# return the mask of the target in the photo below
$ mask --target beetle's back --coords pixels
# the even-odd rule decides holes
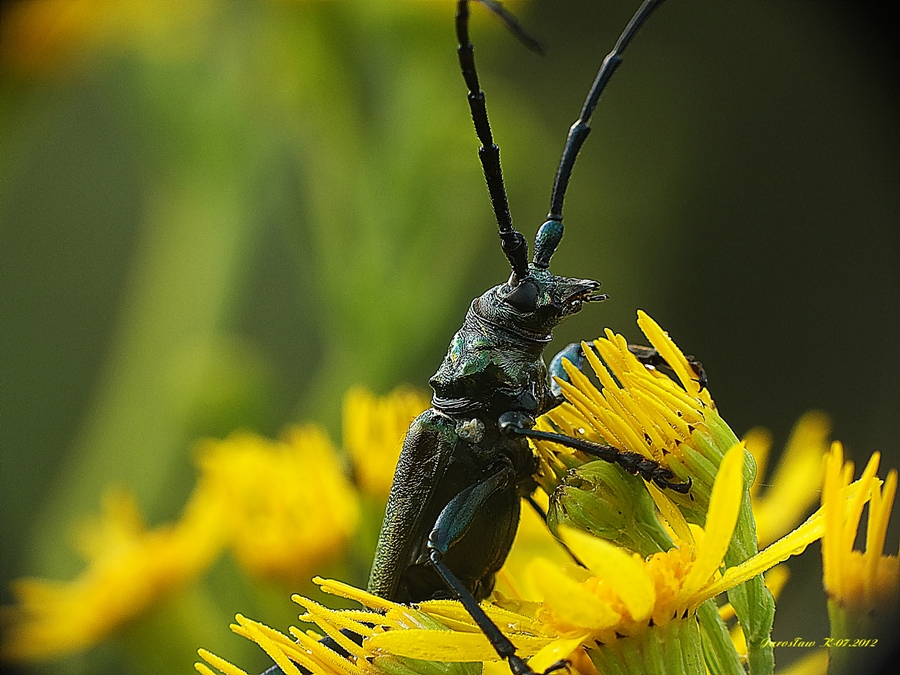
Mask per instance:
[[[406,437],[394,480],[368,586],[369,592],[399,602],[413,602],[441,597],[452,597],[445,584],[428,563],[428,537],[443,508],[464,489],[485,479],[498,470],[509,470],[510,482],[491,495],[476,515],[466,534],[448,550],[443,560],[479,601],[491,593],[496,573],[502,565],[512,544],[518,524],[520,492],[517,484],[519,472],[530,476],[530,462],[510,456],[523,454],[518,445],[512,454],[498,435],[492,434],[483,447],[478,448],[457,436],[455,419],[431,408],[414,420]]]

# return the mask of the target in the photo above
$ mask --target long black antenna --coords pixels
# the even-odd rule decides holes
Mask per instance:
[[[528,246],[525,237],[513,227],[500,164],[499,148],[493,141],[486,108],[484,92],[480,90],[474,59],[474,48],[470,40],[468,30],[469,13],[468,0],[458,0],[455,21],[458,44],[458,56],[463,76],[468,89],[468,99],[476,132],[481,145],[478,151],[498,226],[501,244],[512,270],[509,284],[515,286],[528,275]],[[520,38],[524,33],[515,21],[510,22],[510,15],[498,3],[491,0],[480,0],[490,9],[499,15]]]
[[[645,0],[620,36],[613,50],[605,57],[586,99],[578,119],[570,128],[552,190],[550,210],[547,217],[548,222],[542,227],[535,245],[535,264],[544,267],[549,266],[549,260],[562,235],[562,210],[565,194],[577,155],[590,131],[589,122],[605,87],[622,61],[622,55],[631,40],[649,16],[664,0]],[[542,242],[542,231],[545,235],[546,243]]]

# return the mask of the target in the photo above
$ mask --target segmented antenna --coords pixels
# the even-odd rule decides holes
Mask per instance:
[[[474,48],[469,38],[468,29],[469,13],[468,0],[458,0],[455,21],[458,44],[458,56],[462,73],[468,89],[468,99],[477,136],[481,144],[478,152],[498,226],[502,247],[512,269],[509,285],[515,286],[528,275],[528,246],[525,237],[513,227],[500,164],[499,148],[493,141],[486,108],[484,92],[480,90],[474,59]],[[529,40],[513,17],[494,0],[479,0],[498,15],[521,40],[523,35]]]
[[[620,36],[614,48],[604,59],[586,99],[578,119],[570,128],[552,189],[551,204],[546,223],[540,229],[536,240],[534,264],[540,267],[547,267],[554,250],[562,236],[562,211],[565,194],[577,155],[590,131],[589,122],[603,91],[622,60],[622,55],[631,40],[649,16],[664,0],[645,0]]]

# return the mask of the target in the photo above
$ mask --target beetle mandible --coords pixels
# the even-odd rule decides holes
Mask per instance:
[[[563,401],[542,356],[556,326],[587,303],[605,300],[598,281],[558,276],[549,271],[550,260],[563,235],[562,210],[565,191],[578,152],[590,130],[588,124],[602,91],[620,63],[626,46],[661,0],[644,1],[601,66],[577,121],[570,128],[552,191],[550,212],[536,235],[533,259],[528,263],[526,239],[512,225],[499,159],[499,149],[493,140],[468,33],[469,13],[468,0],[458,0],[455,23],[460,63],[476,133],[481,145],[478,151],[498,226],[501,245],[512,269],[509,279],[473,300],[462,326],[451,341],[446,357],[430,381],[434,394],[431,407],[412,422],[404,441],[387,506],[368,586],[369,592],[394,601],[413,602],[442,597],[458,598],[515,674],[533,672],[477,603],[492,592],[496,574],[509,553],[518,525],[521,499],[533,492],[536,463],[527,438],[541,438],[572,447],[611,462],[664,488],[687,493],[691,483],[673,482],[673,473],[641,455],[562,435],[532,430],[535,419]],[[479,0],[496,14],[526,43],[530,42],[513,17],[494,0]],[[658,364],[656,351],[637,347],[632,351],[647,364]],[[694,367],[703,382],[702,368],[695,362]]]

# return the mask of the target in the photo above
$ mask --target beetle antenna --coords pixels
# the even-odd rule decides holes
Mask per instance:
[[[476,0],[479,2],[501,19],[513,35],[528,49],[542,56],[544,55],[544,49],[540,42],[528,33],[522,26],[514,14],[508,11],[501,3],[494,0]]]
[[[484,92],[480,89],[474,59],[474,48],[470,40],[468,31],[469,15],[468,0],[458,0],[455,21],[458,44],[458,56],[462,74],[468,89],[468,100],[477,136],[481,144],[478,152],[498,226],[501,245],[512,269],[509,285],[516,286],[528,275],[528,246],[525,237],[513,227],[500,164],[499,148],[493,141],[488,118]],[[501,5],[493,0],[479,0],[498,15],[520,39],[525,35],[518,23]]]
[[[546,222],[539,231],[535,246],[535,255],[534,264],[540,267],[547,267],[555,248],[562,236],[562,210],[565,194],[577,155],[590,131],[589,123],[603,90],[622,61],[622,55],[631,40],[649,16],[664,0],[644,0],[619,38],[614,48],[604,59],[586,99],[578,119],[570,128],[552,190],[550,210]]]

